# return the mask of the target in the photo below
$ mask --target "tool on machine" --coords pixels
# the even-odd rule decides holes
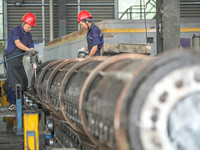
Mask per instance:
[[[36,70],[37,70],[38,64],[39,63],[38,55],[37,54],[38,54],[38,51],[35,51],[35,50],[30,50],[28,51],[29,53],[28,53],[30,55],[30,62],[32,64],[32,68],[34,70],[34,74],[36,78]],[[30,52],[29,51],[30,51]]]
[[[38,50],[37,52],[34,48],[30,48],[30,50],[25,53],[25,55],[29,55],[30,57],[30,62],[32,66],[32,69],[34,70],[34,74],[36,78],[36,72],[38,65],[42,62],[39,61],[38,54]]]

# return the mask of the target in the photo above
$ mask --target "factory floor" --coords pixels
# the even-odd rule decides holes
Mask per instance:
[[[24,139],[23,138],[25,137],[18,135],[16,135],[16,126],[14,126],[10,125],[10,126],[6,123],[6,119],[2,117],[0,117],[0,150],[23,150]],[[9,119],[14,119],[10,117]]]
[[[8,110],[8,106],[1,106],[0,104],[0,150],[23,150],[24,148],[24,135],[17,135],[16,132],[16,127],[17,123],[16,118],[16,110],[11,110],[13,111]],[[42,130],[39,134],[39,149],[42,150],[46,149],[48,148],[50,150],[51,148],[51,147],[49,148],[49,147],[45,145],[45,138],[46,130]],[[24,113],[33,112],[33,111],[30,107],[26,107],[28,108],[23,109],[22,113]]]

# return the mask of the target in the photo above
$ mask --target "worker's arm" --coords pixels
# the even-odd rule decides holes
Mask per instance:
[[[96,54],[98,47],[98,45],[94,45],[96,46],[93,46],[88,57],[88,58],[92,57]]]
[[[28,51],[30,48],[26,46],[18,39],[16,40],[15,41],[15,45],[20,49],[26,51]]]

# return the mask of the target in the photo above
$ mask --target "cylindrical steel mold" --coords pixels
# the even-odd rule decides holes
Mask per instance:
[[[132,78],[124,88],[125,95],[121,99],[121,103],[119,103],[118,108],[121,113],[117,116],[119,121],[115,123],[119,125],[117,137],[125,132],[120,132],[123,128],[126,129],[129,144],[131,149],[143,150],[150,149],[158,150],[197,149],[200,147],[198,142],[194,142],[197,137],[195,133],[199,133],[200,129],[193,126],[199,126],[199,117],[200,95],[200,54],[198,51],[189,51],[176,51],[170,52],[156,59],[143,69],[138,76]],[[126,116],[128,116],[127,120],[122,119]],[[196,120],[193,123],[189,120]],[[117,142],[120,143],[120,137]],[[123,143],[119,144],[123,146]]]
[[[48,102],[50,108],[56,115],[61,117],[62,116],[59,98],[59,93],[62,81],[63,81],[64,77],[68,72],[71,68],[79,62],[85,59],[79,58],[75,58],[77,59],[66,60],[61,63],[54,69],[53,70],[49,76],[48,81],[46,85],[46,98]]]
[[[114,131],[115,130],[114,125],[114,117],[117,101],[121,93],[121,91],[128,80],[134,76],[133,72],[135,72],[144,65],[146,61],[150,59],[150,57],[144,55],[136,54],[126,54],[122,55],[115,56],[104,62],[98,66],[91,72],[83,86],[79,102],[79,107],[81,118],[82,123],[85,131],[89,137],[95,141],[99,146],[107,146],[103,148],[114,149],[118,148],[118,144],[116,143]]]
[[[50,75],[57,66],[61,63],[67,59],[59,59],[61,60],[57,60],[53,61],[47,65],[45,67],[40,73],[38,76],[37,81],[36,88],[37,94],[42,104],[48,109],[50,109],[48,100],[47,99],[46,91],[47,85],[47,83],[50,81],[48,80]]]
[[[54,60],[51,60],[47,61],[39,65],[36,71],[36,78],[34,74],[31,81],[31,89],[34,96],[38,98],[37,91],[36,92],[38,78],[41,73],[47,65],[53,61],[56,61]]]
[[[86,59],[82,61],[69,60],[48,62],[37,71],[37,76],[32,83],[32,88],[38,95],[42,103],[50,110],[58,115],[61,111],[66,121],[77,131],[86,134],[92,141],[102,149],[119,149],[126,150],[130,149],[145,150],[177,150],[179,146],[182,149],[188,149],[190,146],[194,150],[199,148],[198,142],[194,143],[198,138],[200,118],[199,120],[200,96],[200,53],[196,51],[184,51],[178,51],[170,52],[155,58],[136,54],[120,55],[107,58],[97,57]],[[194,115],[196,121],[191,124],[191,119]]]
[[[61,87],[59,95],[59,99],[61,103],[61,110],[65,118],[74,128],[75,129],[80,132],[83,132],[82,127],[80,120],[79,113],[79,100],[80,92],[85,81],[88,76],[93,69],[105,60],[108,58],[106,57],[92,57],[94,58],[86,59],[78,63],[72,67],[64,77],[62,83],[61,82]]]

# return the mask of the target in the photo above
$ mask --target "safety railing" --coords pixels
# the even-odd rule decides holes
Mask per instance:
[[[153,19],[155,17],[156,13],[156,0],[148,0],[145,5],[133,5],[128,8],[125,12],[119,12],[119,19],[124,20],[141,19]]]

